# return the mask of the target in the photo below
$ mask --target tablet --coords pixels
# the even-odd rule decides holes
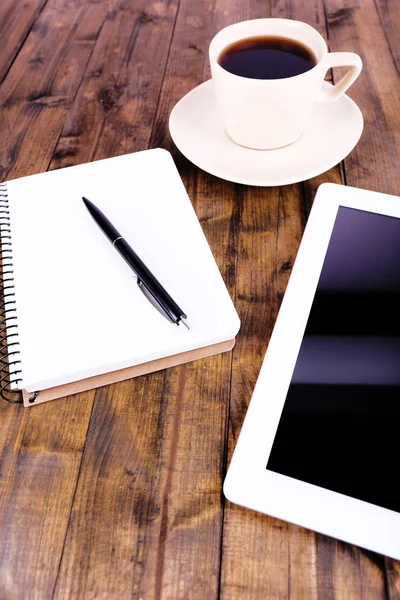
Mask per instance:
[[[400,560],[400,493],[399,488],[400,452],[400,198],[378,193],[332,184],[323,184],[318,190],[259,376],[224,484],[224,494],[232,502]]]

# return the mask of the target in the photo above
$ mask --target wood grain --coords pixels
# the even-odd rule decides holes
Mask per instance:
[[[0,38],[2,41],[2,48],[0,56],[0,83],[1,83],[23,44],[31,28],[44,6],[46,0],[28,0],[23,3],[16,3],[15,0],[3,0],[0,4]]]
[[[383,0],[377,0],[376,3],[380,16],[382,25],[386,36],[389,48],[398,72],[400,72],[400,42],[398,34],[400,27],[400,6],[398,2]]]
[[[398,175],[398,150],[400,143],[399,88],[399,76],[374,0],[366,0],[360,5],[343,0],[325,0],[327,24],[331,49],[337,51],[345,48],[359,54],[363,60],[363,71],[359,79],[352,87],[349,94],[357,103],[362,111],[365,123],[362,136],[356,147],[345,161],[347,184],[387,193],[400,194],[400,179]]]
[[[26,41],[9,71],[0,90],[0,128],[3,134],[2,159],[0,165],[0,179],[13,178],[47,170],[49,164],[62,129],[66,113],[77,91],[105,16],[107,1],[101,2],[78,0],[72,3],[67,0],[56,0],[47,3],[31,30]]]
[[[13,446],[8,449],[13,458],[5,463],[1,481],[0,529],[2,542],[0,548],[0,597],[16,599],[51,597],[54,587],[68,523],[82,450],[86,436],[93,398],[93,392],[81,395],[60,400],[57,413],[50,405],[33,408],[22,418],[19,430],[13,441]],[[9,412],[16,412],[15,418],[21,415],[21,409],[9,405]]]
[[[130,152],[142,150],[148,147],[162,81],[166,65],[178,4],[176,0],[167,3],[123,0],[117,0],[111,4],[89,63],[75,99],[68,114],[50,166],[53,169]]]

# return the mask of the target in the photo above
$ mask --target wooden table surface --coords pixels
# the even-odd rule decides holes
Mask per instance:
[[[400,563],[231,504],[222,497],[222,482],[246,411],[318,184],[329,181],[400,195],[399,155],[400,133],[400,2],[394,0],[74,0],[0,0],[0,181],[158,146],[171,151],[242,321],[241,331],[232,352],[28,409],[0,402],[0,599],[202,599],[394,599],[400,598]],[[365,129],[358,145],[341,165],[310,181],[278,188],[245,187],[220,180],[196,168],[175,149],[168,132],[168,113],[183,95],[209,77],[207,50],[212,36],[225,25],[242,20],[268,16],[293,18],[309,22],[329,41],[330,50],[357,51],[364,61],[364,71],[349,93],[364,113]]]

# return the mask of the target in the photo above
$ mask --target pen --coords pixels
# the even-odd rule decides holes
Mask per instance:
[[[189,331],[190,327],[187,321],[187,316],[176,303],[131,247],[105,215],[87,198],[82,197],[83,202],[91,215],[99,227],[125,260],[136,275],[138,285],[150,302],[158,308],[169,320],[178,325],[183,324]]]

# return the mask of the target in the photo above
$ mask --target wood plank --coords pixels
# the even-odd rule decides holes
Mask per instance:
[[[398,34],[400,30],[400,4],[395,0],[377,0],[376,4],[380,15],[381,21],[387,40],[390,50],[398,72],[400,72],[400,40]]]
[[[317,548],[319,585],[325,593],[327,598],[345,598],[351,600],[367,600],[371,599],[382,600],[387,598],[387,584],[383,557],[374,553],[326,537],[323,548],[319,543]],[[329,551],[329,544],[332,549]]]
[[[93,391],[82,395],[57,401],[57,407],[52,403],[25,411],[23,423],[11,449],[14,458],[5,465],[12,471],[5,473],[1,480],[1,494],[4,498],[0,513],[0,534],[2,541],[0,548],[0,597],[5,598],[25,598],[28,590],[32,590],[35,598],[48,598],[52,596],[65,537],[80,461],[93,401]],[[8,407],[12,416],[14,407]]]
[[[3,133],[0,166],[0,179],[4,180],[43,171],[47,169],[62,129],[66,113],[73,100],[93,49],[107,11],[107,0],[101,2],[80,0],[72,3],[67,0],[54,0],[46,5],[4,80],[0,90],[0,128]]]
[[[7,502],[7,494],[6,489],[10,475],[14,470],[17,457],[14,448],[20,446],[20,440],[16,441],[22,434],[26,421],[26,415],[21,404],[10,404],[1,399],[0,404],[0,421],[1,425],[0,430],[0,519],[3,512],[5,503]]]
[[[242,342],[235,347],[232,377],[232,393],[230,409],[229,458],[236,442],[259,371],[266,348],[278,311],[278,302],[286,285],[287,279],[297,251],[304,220],[301,215],[304,208],[299,186],[289,186],[284,188],[250,189],[245,192],[240,226],[237,289],[237,306],[242,322]],[[294,598],[302,590],[304,598],[317,598],[317,588],[314,534],[305,530],[242,508],[226,502],[224,519],[224,546],[221,580],[221,598],[287,598],[292,592]]]
[[[2,41],[2,50],[0,56],[0,83],[2,82],[9,68],[19,51],[37,18],[44,6],[47,0],[27,0],[23,3],[12,0],[3,0],[0,4],[0,38]]]
[[[390,559],[386,558],[385,561],[385,565],[387,577],[387,596],[388,600],[398,600],[400,597],[400,561],[394,561]]]
[[[361,5],[345,0],[326,0],[327,23],[332,51],[348,50],[358,53],[363,58],[363,70],[358,80],[349,91],[349,95],[356,101],[363,114],[365,122],[364,130],[358,145],[345,161],[347,183],[354,186],[398,195],[400,187],[400,177],[398,169],[398,149],[400,145],[399,76],[380,19],[374,0],[365,0]]]
[[[147,524],[152,522],[159,510],[157,500],[152,497],[153,464],[158,458],[158,441],[154,431],[161,437],[163,433],[163,422],[159,415],[159,402],[161,398],[164,378],[162,372],[102,389],[97,392],[96,404],[87,438],[86,447],[57,585],[55,598],[104,597],[139,597],[136,587],[140,582],[147,559],[146,552]],[[138,582],[132,582],[134,572],[138,578]]]
[[[215,366],[226,372],[223,364],[229,360],[229,355],[221,355],[164,372],[130,381],[98,395],[89,433],[56,592],[55,598],[101,597],[186,598],[213,598],[218,584],[218,574],[220,521],[218,517],[220,488],[210,486],[210,472],[215,483],[219,471],[219,437],[206,434],[219,426],[225,407],[227,380],[222,387],[214,374]],[[194,431],[201,437],[203,449],[199,456]],[[171,539],[175,550],[175,554],[170,553]]]
[[[68,114],[50,168],[58,168],[145,149],[148,145],[166,63],[178,5],[177,0],[166,3],[156,1],[146,2],[142,0],[131,2],[117,0],[106,19],[78,93]]]

